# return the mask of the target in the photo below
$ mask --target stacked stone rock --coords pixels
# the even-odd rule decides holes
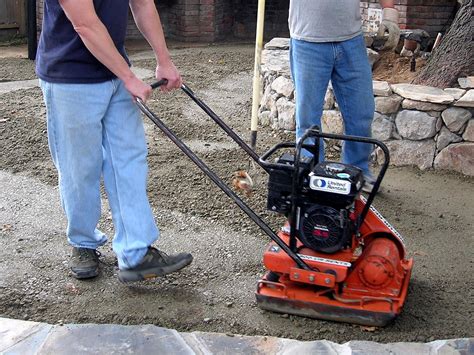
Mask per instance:
[[[437,88],[410,84],[389,84],[385,82],[374,81],[374,90],[376,109],[372,126],[372,137],[385,142],[391,152],[391,163],[397,166],[414,165],[422,169],[430,168],[452,170],[467,175],[474,176],[474,87],[471,80],[463,78],[458,81],[462,88],[450,88],[443,90]],[[270,125],[276,128],[287,130],[295,130],[295,120],[294,87],[290,76],[288,56],[288,39],[274,39],[265,47],[261,72],[263,84],[263,92],[260,108],[259,118],[262,125]],[[343,133],[343,120],[330,86],[326,94],[322,122],[323,132]]]
[[[443,90],[431,87],[407,84],[399,84],[389,85],[385,82],[374,82],[374,90],[376,106],[376,112],[372,127],[372,133],[375,138],[385,141],[391,153],[391,160],[394,165],[417,165],[420,169],[433,168],[454,170],[464,174],[474,176],[474,138],[473,134],[474,126],[471,109],[474,105],[474,90],[467,90],[454,88]],[[384,86],[384,91],[378,90]]]

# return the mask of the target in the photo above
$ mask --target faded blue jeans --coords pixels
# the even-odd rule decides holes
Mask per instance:
[[[292,39],[290,47],[290,60],[292,77],[295,84],[296,108],[296,136],[299,140],[306,130],[315,124],[321,127],[321,117],[323,109],[325,95],[329,81],[331,81],[337,102],[343,117],[345,134],[370,137],[371,133],[371,124],[373,119],[375,106],[373,93],[372,74],[366,51],[363,35],[359,35],[352,39],[340,42],[316,43]],[[343,144],[342,162],[357,166],[370,176],[368,161],[372,146],[368,144],[349,142]],[[320,149],[320,161],[324,160],[324,151]],[[305,151],[306,155],[310,154]]]
[[[106,82],[89,84],[65,84],[40,81],[47,110],[47,123],[49,147],[53,161],[58,171],[61,202],[68,222],[66,234],[70,244],[75,247],[95,249],[106,242],[106,237],[97,227],[101,212],[100,182],[102,176],[112,214],[115,231],[113,242],[113,249],[117,256],[120,269],[132,268],[142,260],[149,246],[158,238],[159,234],[146,193],[147,173],[147,149],[143,125],[139,111],[132,98],[120,80],[115,79]]]

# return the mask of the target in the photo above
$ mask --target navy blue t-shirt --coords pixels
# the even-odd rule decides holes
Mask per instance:
[[[40,37],[36,60],[36,74],[42,79],[49,82],[64,83],[94,83],[106,81],[116,76],[96,59],[87,49],[59,4],[58,0],[45,0],[42,32]],[[129,0],[93,0],[94,6],[99,18],[105,25],[117,49],[129,64],[124,45],[128,18]]]

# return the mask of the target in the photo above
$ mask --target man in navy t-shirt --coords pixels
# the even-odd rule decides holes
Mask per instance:
[[[68,221],[66,234],[72,249],[70,267],[73,275],[78,279],[94,277],[98,274],[98,254],[96,249],[106,242],[106,237],[97,227],[101,212],[100,181],[103,177],[115,228],[113,247],[118,259],[120,280],[127,282],[164,275],[178,270],[190,264],[192,260],[191,254],[168,255],[151,246],[159,235],[146,193],[147,165],[147,149],[143,125],[134,97],[146,101],[151,93],[151,87],[136,77],[130,69],[129,62],[124,47],[129,7],[133,14],[136,24],[153,49],[157,60],[156,79],[166,78],[169,82],[161,89],[167,91],[178,88],[182,85],[182,78],[170,58],[158,13],[153,0],[44,0],[43,29],[39,44],[36,66],[47,110],[48,138],[51,155],[58,172],[61,202]]]

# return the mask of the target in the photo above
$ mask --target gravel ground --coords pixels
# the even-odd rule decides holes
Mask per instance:
[[[454,174],[403,168],[391,168],[384,182],[384,193],[378,196],[374,204],[405,237],[410,255],[416,259],[406,307],[401,316],[391,325],[375,330],[353,325],[328,322],[266,312],[256,308],[254,293],[257,281],[264,271],[261,262],[262,253],[269,239],[153,125],[145,120],[149,145],[149,195],[162,235],[158,246],[167,251],[191,251],[195,258],[193,264],[182,272],[168,277],[127,287],[117,282],[115,259],[109,243],[102,248],[102,274],[93,281],[77,281],[68,274],[66,265],[70,251],[64,238],[65,221],[61,214],[57,193],[57,176],[48,154],[44,109],[40,90],[36,88],[4,94],[0,99],[0,178],[2,189],[0,214],[0,316],[54,323],[82,323],[153,324],[185,331],[202,331],[279,336],[305,340],[324,339],[340,342],[356,339],[384,342],[421,341],[472,336],[472,293],[473,271],[472,248],[474,218],[473,179]],[[191,88],[244,138],[248,138],[250,110],[253,46],[232,44],[173,50],[173,57]],[[234,171],[249,167],[246,155],[181,92],[167,94],[155,93],[148,105],[217,173],[229,184]],[[266,177],[262,171],[253,171],[257,188],[252,197],[242,197],[276,229],[282,222],[282,218],[265,211]],[[291,132],[274,131],[267,127],[258,133],[258,153],[278,142],[295,139]],[[136,53],[134,66],[154,69],[148,54]],[[104,212],[100,227],[110,235],[114,233],[105,199]],[[19,72],[29,73],[33,63],[18,60]],[[0,78],[12,80],[8,75],[2,74]]]
[[[36,79],[33,62],[25,58],[0,58],[0,82],[14,81]]]

